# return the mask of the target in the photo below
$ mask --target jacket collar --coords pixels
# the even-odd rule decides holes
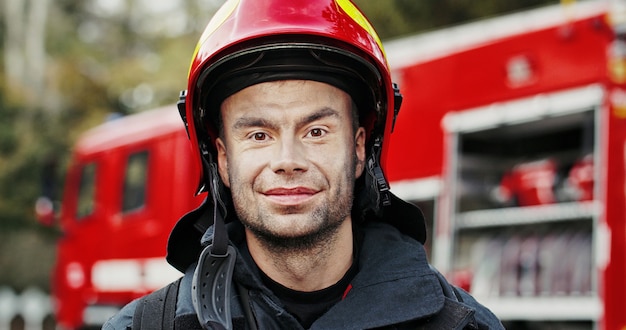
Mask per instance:
[[[312,329],[327,329],[331,328],[352,329],[361,329],[391,325],[430,317],[440,311],[444,306],[445,298],[438,279],[430,269],[423,246],[414,239],[400,233],[396,228],[384,223],[361,224],[357,230],[362,232],[362,243],[359,253],[359,271],[351,283],[352,288],[343,301],[337,304],[313,324]],[[233,243],[239,251],[235,268],[234,279],[246,286],[260,290],[277,302],[277,298],[263,286],[252,259],[246,251],[243,227],[240,223],[230,223],[229,234]],[[356,319],[353,315],[360,315]]]
[[[443,308],[445,299],[439,282],[429,267],[423,246],[413,239],[401,234],[397,229],[383,223],[370,223],[363,228],[364,236],[360,252],[359,271],[352,283],[352,288],[343,301],[334,306],[331,310],[314,323],[313,328],[343,328],[361,329],[386,326],[429,317]],[[360,315],[356,319],[353,315]]]

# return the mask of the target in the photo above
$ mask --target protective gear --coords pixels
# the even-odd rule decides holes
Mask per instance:
[[[292,79],[314,80],[327,83],[346,91],[352,98],[359,110],[360,124],[366,128],[368,157],[365,183],[368,196],[358,203],[360,209],[370,209],[378,213],[380,206],[389,204],[388,185],[380,165],[388,139],[383,139],[390,133],[402,99],[397,87],[392,83],[389,68],[380,39],[362,13],[348,0],[228,0],[209,23],[198,44],[189,70],[187,91],[182,92],[179,107],[198,161],[205,163],[200,190],[211,190],[213,171],[210,164],[214,162],[214,142],[219,133],[219,108],[223,100],[246,87],[262,82]]]

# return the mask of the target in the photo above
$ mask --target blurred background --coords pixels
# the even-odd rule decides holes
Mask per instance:
[[[43,226],[36,221],[34,205],[39,196],[47,195],[57,204],[63,191],[63,181],[72,145],[81,133],[104,122],[112,116],[132,114],[175,102],[179,91],[186,86],[186,73],[196,41],[211,16],[221,4],[219,0],[3,0],[0,9],[0,286],[0,296],[49,295],[52,269],[55,259],[55,245],[62,233],[58,225]],[[375,26],[384,42],[417,33],[483,18],[560,2],[536,0],[503,1],[495,0],[390,0],[384,1],[354,0]],[[55,321],[48,318],[47,325],[52,327]],[[13,322],[13,327],[20,327],[20,323]],[[0,302],[0,310],[7,307]]]

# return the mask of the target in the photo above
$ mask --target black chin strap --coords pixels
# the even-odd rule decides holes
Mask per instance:
[[[222,199],[224,194],[220,192],[220,180],[216,164],[213,160],[205,145],[200,142],[202,151],[202,158],[203,171],[206,177],[206,181],[213,206],[213,240],[211,244],[204,248],[200,255],[193,277],[192,292],[192,302],[200,323],[203,329],[232,329],[232,323],[230,305],[230,295],[233,271],[236,258],[236,251],[229,243],[225,222],[227,209]],[[189,125],[186,113],[186,91],[182,91],[179,96],[178,109],[189,137]]]
[[[379,163],[382,141],[382,137],[377,137],[374,142],[371,148],[370,154],[366,161],[366,174],[365,178],[366,186],[366,192],[369,196],[366,200],[367,205],[363,205],[363,207],[370,207],[376,214],[380,214],[383,207],[391,204],[391,200],[389,186]]]
[[[212,161],[210,154],[206,154],[207,160],[202,156],[210,192],[214,207],[213,218],[213,242],[203,249],[194,272],[192,290],[192,302],[200,323],[204,329],[232,329],[232,324],[230,306],[230,297],[232,278],[236,257],[236,250],[228,244],[228,235],[225,224],[225,218],[227,210],[224,203],[221,199],[219,179],[216,163]]]
[[[205,168],[205,172],[208,176],[207,181],[209,185],[209,193],[211,196],[213,203],[214,212],[213,213],[213,229],[214,231],[212,244],[210,245],[212,254],[217,255],[224,255],[227,253],[228,241],[228,234],[226,230],[225,221],[227,209],[223,200],[222,199],[224,194],[220,190],[220,180],[217,168],[217,164],[213,161],[211,155],[207,154],[203,159],[203,165]]]

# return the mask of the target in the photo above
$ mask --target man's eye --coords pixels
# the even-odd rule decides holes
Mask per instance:
[[[315,129],[310,130],[309,134],[313,137],[320,137],[324,135],[324,130],[317,128],[313,128]]]
[[[258,141],[262,141],[266,139],[267,138],[266,134],[261,132],[256,132],[258,133],[254,133],[253,138],[254,140]]]

